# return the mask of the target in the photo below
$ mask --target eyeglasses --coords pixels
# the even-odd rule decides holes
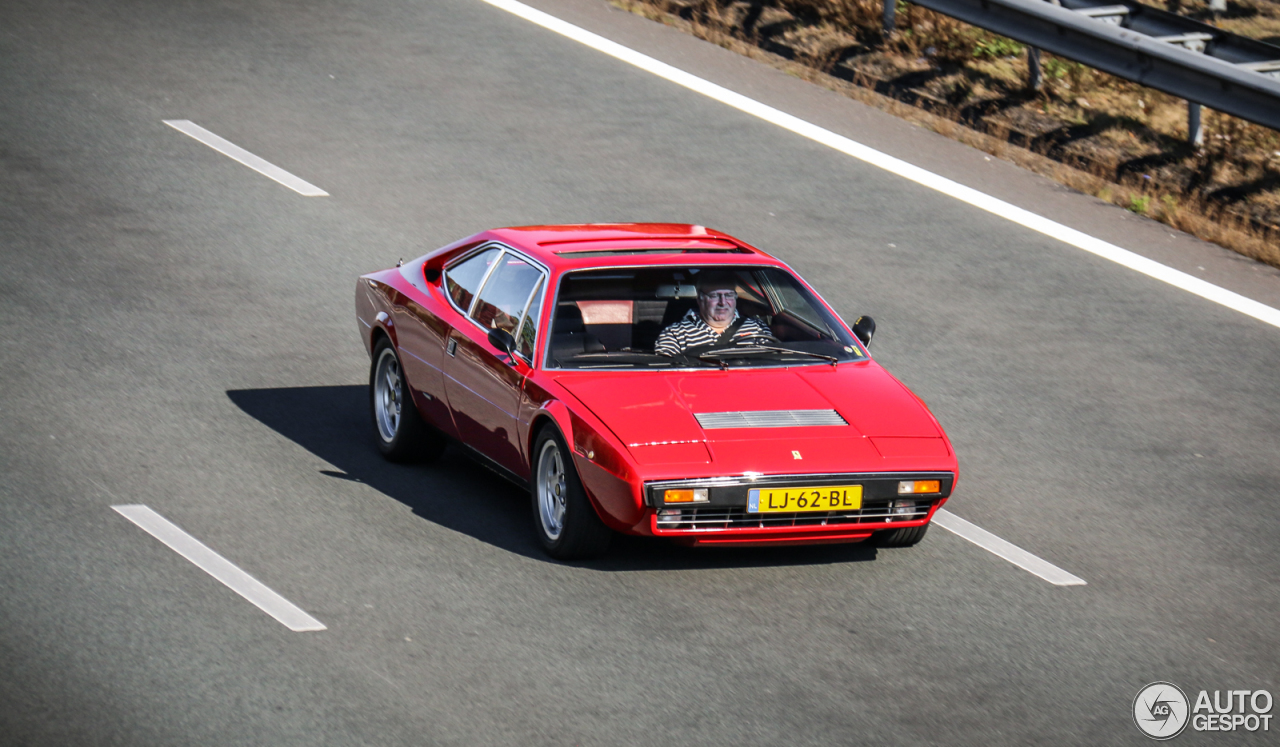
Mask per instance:
[[[736,300],[737,296],[736,291],[715,291],[711,292],[704,292],[701,295],[709,300],[722,302]]]

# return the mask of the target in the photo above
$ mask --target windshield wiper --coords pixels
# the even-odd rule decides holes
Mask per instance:
[[[777,352],[804,355],[823,359],[835,364],[840,362],[839,358],[833,356],[807,351],[790,349],[776,346],[753,345],[747,346],[707,351],[697,357],[703,360],[716,360],[723,357],[750,354],[758,351],[763,352]]]
[[[675,359],[657,354],[638,351],[614,350],[581,353],[565,358],[556,358],[556,363],[563,368],[598,368],[649,367],[671,366]]]
[[[655,353],[648,353],[641,351],[619,350],[611,350],[605,351],[578,353],[572,356],[571,359],[590,358],[602,358],[631,356],[651,358],[659,355]]]

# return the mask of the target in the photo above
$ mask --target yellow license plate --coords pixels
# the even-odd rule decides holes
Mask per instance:
[[[845,485],[843,486],[799,487],[768,489],[750,489],[748,496],[748,513],[816,512],[850,510],[861,509],[862,485]]]

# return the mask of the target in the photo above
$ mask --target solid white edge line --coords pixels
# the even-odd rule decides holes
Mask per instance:
[[[326,630],[326,626],[157,513],[145,504],[111,506],[120,514],[293,631],[301,632]]]
[[[932,522],[994,554],[1055,585],[1062,586],[1087,585],[1084,580],[1028,552],[944,509],[940,509],[935,512]]]
[[[181,132],[275,181],[305,196],[330,196],[325,191],[205,129],[188,120],[161,120],[167,125]]]
[[[1274,326],[1280,328],[1280,310],[1210,283],[1046,218],[901,160],[698,77],[514,0],[483,0],[489,4],[627,63],[775,125],[988,212]]]

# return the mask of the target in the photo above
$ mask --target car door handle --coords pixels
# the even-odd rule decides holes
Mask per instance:
[[[456,352],[458,344],[457,338],[451,336],[448,341],[446,350],[448,355],[452,357],[456,356]]]

